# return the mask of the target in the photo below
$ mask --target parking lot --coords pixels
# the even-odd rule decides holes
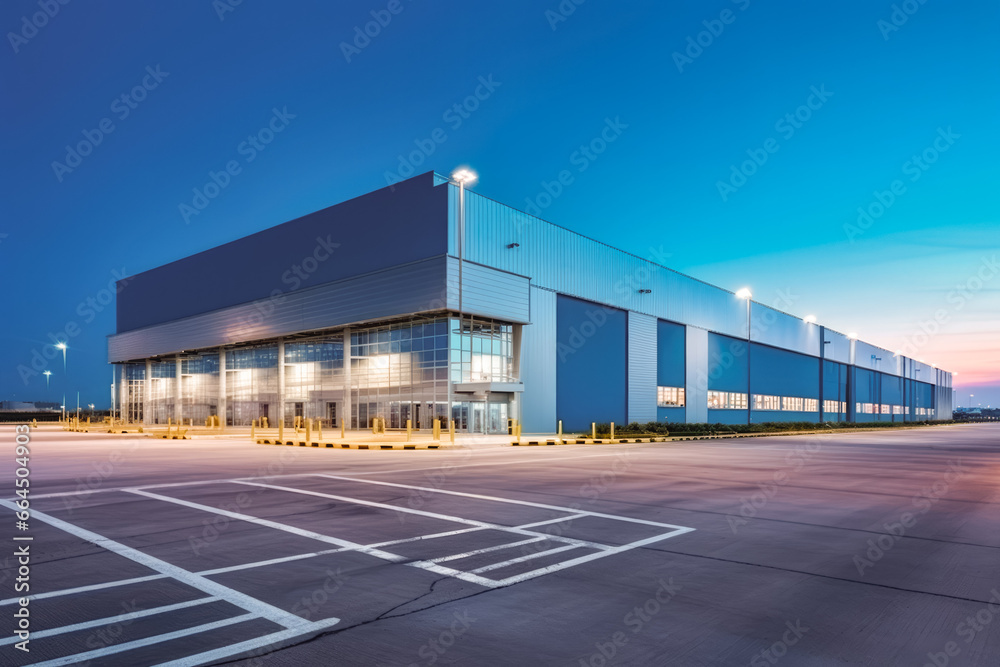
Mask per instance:
[[[414,451],[367,451],[265,446],[236,440],[175,441],[64,432],[46,426],[31,432],[31,653],[14,650],[15,634],[0,639],[3,664],[182,665],[214,664],[321,665],[542,664],[793,665],[993,665],[1000,647],[1000,550],[1000,428],[992,424],[887,431],[626,445]],[[4,553],[2,607],[17,609],[17,561]],[[3,463],[4,507],[13,509],[13,456]],[[13,427],[1,427],[2,438],[13,444]]]

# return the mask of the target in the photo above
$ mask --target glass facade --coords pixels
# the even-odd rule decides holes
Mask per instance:
[[[376,417],[384,418],[389,429],[404,429],[408,419],[414,428],[431,429],[434,418],[440,418],[445,429],[449,418],[454,419],[459,430],[506,432],[509,395],[480,396],[472,392],[455,394],[455,384],[516,381],[513,365],[512,324],[467,317],[441,317],[347,330],[284,341],[282,361],[278,342],[230,348],[222,355],[217,351],[180,357],[180,384],[177,380],[178,358],[151,361],[149,401],[145,401],[145,364],[126,364],[127,414],[131,421],[143,421],[143,409],[149,410],[148,423],[164,424],[176,417],[202,425],[210,415],[219,414],[224,373],[226,424],[245,427],[265,416],[273,427],[279,415],[279,400],[284,400],[284,422],[290,427],[297,418],[320,420],[325,427],[338,427],[343,419],[348,428],[368,428]]]

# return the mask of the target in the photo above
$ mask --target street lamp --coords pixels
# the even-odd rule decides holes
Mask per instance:
[[[66,371],[66,367],[67,361],[66,363],[67,346],[65,342],[59,342],[54,346],[58,349],[62,350],[64,363],[64,372]]]
[[[806,323],[814,324],[818,321],[815,315],[808,315],[803,318]]]
[[[751,401],[752,396],[751,391],[750,357],[751,351],[751,306],[752,294],[749,288],[743,287],[736,292],[735,296],[746,301],[747,325],[747,374],[748,378],[747,383],[747,412],[748,426],[751,422],[751,412],[752,408]]]
[[[46,370],[42,372],[46,379],[46,385],[48,391],[49,386],[49,382],[51,374],[51,370]]]
[[[478,175],[470,169],[462,167],[455,170],[451,176],[451,180],[459,186],[459,212],[457,241],[458,251],[458,286],[459,300],[458,304],[459,326],[459,333],[460,341],[464,331],[463,314],[464,305],[463,300],[463,276],[465,233],[465,188],[474,185],[478,180]],[[471,322],[470,324],[470,337],[471,335]]]

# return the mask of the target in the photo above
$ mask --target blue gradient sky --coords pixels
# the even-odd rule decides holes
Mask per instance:
[[[0,366],[0,398],[17,400],[68,399],[107,405],[111,377],[104,338],[114,330],[113,306],[90,305],[118,272],[136,273],[383,186],[400,159],[440,127],[446,137],[415,171],[470,164],[480,172],[479,192],[522,209],[538,201],[542,217],[645,257],[662,246],[672,267],[731,290],[749,284],[758,300],[770,304],[782,289],[794,294],[793,314],[815,314],[827,325],[957,372],[958,402],[1000,403],[1000,267],[995,266],[1000,228],[997,204],[1000,92],[996,74],[1000,9],[996,2],[927,2],[891,32],[892,2],[585,2],[556,23],[559,2],[400,2],[401,11],[348,63],[341,46],[387,2],[245,2],[221,16],[208,0],[173,2],[69,3],[28,39],[0,45],[4,147],[0,252],[5,299]],[[23,381],[18,369],[67,325],[73,332],[67,372],[56,358],[49,391],[41,374]],[[178,207],[234,158],[243,171],[187,225]],[[115,129],[60,182],[51,165],[107,117]],[[250,163],[238,145],[267,124],[275,107],[296,116]],[[111,102],[141,82],[148,66],[169,73],[124,120]],[[583,172],[575,151],[598,136],[609,117],[628,126]],[[490,76],[499,84],[457,128],[444,114]],[[719,182],[766,145],[776,149],[736,191],[720,195]],[[22,31],[22,18],[39,11],[37,2],[13,0],[0,5],[3,33]],[[869,226],[856,228],[859,207],[868,207],[898,179],[899,196]],[[793,132],[777,122],[808,102],[812,87],[832,92]],[[707,26],[723,29],[679,71],[675,56]],[[907,163],[950,130],[951,137],[926,171]],[[564,168],[573,171],[574,181],[550,201],[537,198]]]

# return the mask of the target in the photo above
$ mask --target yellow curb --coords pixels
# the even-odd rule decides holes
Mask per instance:
[[[406,444],[402,443],[394,444],[366,443],[340,443],[326,442],[322,443],[316,442],[294,441],[290,440],[283,443],[276,440],[266,439],[257,439],[256,444],[279,445],[324,448],[370,450],[426,450],[447,449],[454,448],[437,444],[416,444],[412,443]]]

